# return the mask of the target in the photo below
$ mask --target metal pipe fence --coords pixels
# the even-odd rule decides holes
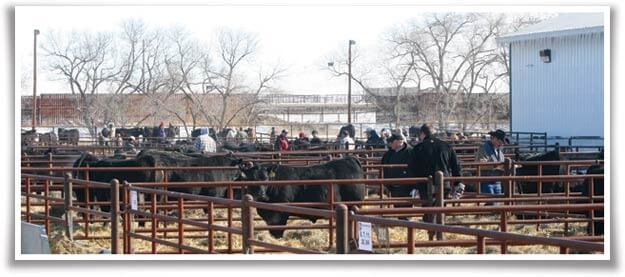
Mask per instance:
[[[242,211],[241,221],[250,220],[249,208],[279,209],[293,213],[306,213],[310,215],[324,216],[330,220],[335,220],[336,224],[331,223],[317,228],[328,228],[330,237],[328,249],[332,248],[334,230],[340,222],[345,222],[345,218],[331,217],[327,216],[332,212],[302,207],[295,207],[284,204],[251,203],[248,198],[247,204],[238,200],[230,200],[205,196],[189,195],[150,188],[139,187],[146,184],[126,185],[122,186],[123,193],[122,200],[113,198],[111,203],[113,207],[110,214],[92,210],[88,208],[90,204],[88,198],[84,208],[73,206],[71,197],[60,198],[49,198],[49,182],[64,182],[65,195],[71,195],[73,184],[112,189],[111,195],[119,195],[120,184],[115,179],[109,184],[76,179],[34,175],[30,174],[21,174],[25,184],[26,208],[24,215],[27,220],[32,220],[35,214],[30,211],[29,198],[35,198],[30,185],[32,179],[43,179],[45,195],[39,198],[50,202],[43,203],[46,208],[53,202],[64,201],[65,211],[72,211],[110,219],[112,226],[118,226],[118,214],[126,216],[130,214],[142,216],[150,218],[152,225],[151,234],[149,238],[139,232],[131,232],[129,222],[133,221],[127,217],[123,218],[125,232],[129,234],[123,237],[124,244],[124,252],[130,253],[129,247],[131,239],[140,239],[150,241],[153,245],[153,253],[156,243],[176,248],[179,253],[191,253],[195,251],[194,247],[185,245],[185,225],[190,225],[196,227],[188,232],[219,231],[228,232],[228,249],[223,251],[228,253],[241,252],[253,252],[253,246],[265,248],[270,252],[287,250],[296,253],[311,253],[306,250],[289,249],[282,247],[271,248],[265,242],[245,241],[247,246],[240,250],[232,249],[232,235],[250,234],[250,226],[240,229],[232,229],[232,217],[228,216],[228,227],[207,227],[207,223],[195,224],[194,220],[183,218],[185,209],[189,203],[188,208],[196,208],[203,205],[212,211],[216,205],[228,206],[230,215],[232,208],[245,209],[246,205],[248,210]],[[439,213],[443,214],[503,212],[508,213],[515,211],[548,211],[559,210],[572,211],[602,209],[603,203],[591,204],[597,197],[589,197],[590,204],[554,204],[529,206],[525,205],[488,207],[445,207],[444,203],[450,204],[461,203],[461,201],[445,200],[440,195],[440,182],[444,180],[440,177],[437,181],[437,197],[442,205],[436,207],[418,208],[407,209],[359,209],[359,213],[378,213],[383,215]],[[348,185],[352,183],[364,183],[373,184],[381,182],[406,183],[413,183],[417,181],[428,181],[428,178],[408,178],[404,179],[366,180],[321,180],[299,181],[245,182],[240,182],[242,186],[263,184],[282,185],[297,183],[298,185],[313,184]],[[513,176],[491,177],[449,177],[448,180],[482,181],[489,180],[572,180],[588,178],[592,179],[604,177],[601,175],[588,175],[584,176]],[[150,213],[128,210],[130,194],[132,190],[150,194],[152,200],[149,205]],[[173,208],[159,207],[156,200],[157,195],[174,197],[177,201]],[[69,237],[73,236],[73,222],[71,213],[66,213],[65,223]],[[157,228],[157,222],[173,222],[182,227],[177,229]],[[206,186],[227,184],[232,182],[212,182],[208,183],[194,182],[187,182],[179,185],[202,185]],[[112,253],[120,253],[116,243],[120,238],[116,235],[111,234]],[[159,209],[166,212],[177,208],[179,216],[175,217],[164,215],[156,215]],[[57,221],[64,221],[59,218],[54,219],[49,215],[49,211],[45,209],[43,217],[47,227],[52,220]],[[355,203],[334,202],[332,198],[325,207],[330,209],[345,204],[354,205]],[[350,235],[336,233],[336,238],[341,240],[341,246],[337,243],[337,250],[346,248],[342,240]],[[178,242],[174,243],[168,240],[166,234],[168,232],[177,234]],[[500,229],[505,230],[505,226],[514,222],[506,222],[508,216],[501,216]],[[577,201],[581,198],[564,198],[560,195],[559,198],[554,197],[550,200],[558,200]],[[88,230],[89,216],[85,221],[85,237],[88,238]],[[445,225],[444,216],[438,216],[438,223]],[[206,222],[215,222],[211,212]],[[496,200],[513,202],[513,199],[500,198]],[[548,200],[548,195],[539,195],[541,200]],[[211,252],[211,249],[204,250],[200,249],[198,253]],[[155,233],[162,233],[164,238],[157,238]],[[592,221],[602,221],[603,218],[591,218]],[[519,200],[530,200],[535,199],[526,197]],[[564,250],[571,247],[566,245],[561,246]],[[195,203],[198,201],[207,201],[211,203]],[[267,230],[282,226],[270,226]],[[255,230],[263,230],[262,226]],[[161,185],[157,183],[151,185]]]

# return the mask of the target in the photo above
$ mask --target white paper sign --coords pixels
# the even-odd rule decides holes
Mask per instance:
[[[360,250],[371,251],[373,250],[372,243],[372,227],[371,223],[367,222],[358,222],[358,232],[359,236],[358,243],[358,249]]]
[[[130,191],[131,205],[131,209],[134,210],[138,210],[138,202],[137,191]]]

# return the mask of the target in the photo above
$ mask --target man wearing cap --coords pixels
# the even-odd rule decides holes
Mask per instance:
[[[309,148],[310,144],[308,137],[306,137],[304,132],[302,130],[299,134],[298,138],[296,139],[294,143],[297,147],[296,149],[298,150],[302,150],[302,149],[306,150]]]
[[[449,144],[433,136],[432,129],[429,124],[424,124],[420,127],[418,136],[420,143],[414,147],[409,168],[413,177],[426,177],[430,176],[434,177],[437,171],[442,171],[445,177],[452,176],[461,176],[461,170],[460,163],[455,152]],[[446,198],[450,195],[456,199],[460,198],[464,190],[464,185],[460,182],[455,183],[453,194],[450,181],[444,182],[444,193]],[[429,206],[434,203],[427,200],[434,199],[432,195],[427,195],[427,187],[428,183],[418,183],[417,188],[422,201],[422,206]],[[424,221],[431,223],[433,219],[431,214],[424,214]]]
[[[405,137],[401,134],[393,134],[387,139],[389,149],[383,156],[381,160],[381,165],[394,164],[408,164],[411,159],[412,147],[407,144]],[[386,188],[390,193],[392,197],[406,197],[410,196],[411,191],[416,188],[414,184],[387,184]],[[384,178],[410,178],[408,168],[383,168]],[[397,204],[393,207],[413,207],[409,204]]]
[[[505,161],[505,157],[501,147],[504,145],[506,135],[504,131],[499,129],[490,133],[490,140],[481,145],[476,154],[476,161],[483,162],[499,162],[503,163]],[[500,195],[502,192],[501,182],[484,182],[480,184],[480,190],[482,194]],[[481,167],[481,176],[503,176],[503,165],[499,165],[497,166],[489,166]]]

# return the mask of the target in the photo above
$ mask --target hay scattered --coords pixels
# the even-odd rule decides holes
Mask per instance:
[[[283,238],[277,239],[271,236],[268,231],[256,231],[256,239],[273,244],[332,253],[335,249],[328,249],[329,243],[328,229],[309,229],[307,230],[286,230]],[[54,225],[50,239],[52,254],[93,254],[102,252],[110,249],[110,240],[102,239],[71,241],[65,236],[63,227],[59,225]],[[508,232],[544,237],[555,237],[585,235],[587,223],[569,223],[569,233],[564,234],[564,222],[556,224],[540,224],[538,231],[535,224],[525,225],[509,225]],[[405,248],[384,247],[393,243],[401,243],[406,241],[406,229],[400,227],[390,228],[373,225],[373,242],[382,246],[374,249],[374,253],[383,254],[398,254],[407,253]],[[476,247],[415,247],[415,253],[422,254],[473,254],[477,252]],[[508,246],[508,254],[559,254],[559,248],[547,246]],[[185,238],[185,245],[208,250],[208,231],[190,232],[185,231],[185,236],[203,236],[199,238]],[[222,253],[228,250],[228,236],[225,232],[214,231],[214,248]],[[446,222],[465,221],[491,221],[500,219],[498,215],[491,216],[464,216],[448,217]],[[150,253],[152,249],[152,242],[132,239],[132,248],[135,253]],[[111,227],[98,223],[90,225],[89,236],[109,236]],[[202,209],[185,210],[185,219],[207,220],[207,216]],[[428,235],[425,230],[415,230],[415,241],[428,241]],[[232,234],[232,249],[238,249],[242,247],[241,236]],[[312,224],[309,220],[298,219],[289,221],[289,225],[303,226]],[[446,239],[475,239],[474,237],[446,233]],[[227,209],[217,209],[214,218],[227,219]],[[176,252],[177,249],[156,243],[157,251]],[[497,225],[477,225],[471,227],[490,230],[499,230]],[[167,240],[178,243],[177,232],[167,232]],[[486,253],[500,253],[500,246],[486,246]],[[82,226],[75,225],[75,236],[85,235]],[[236,219],[240,218],[240,209],[233,209],[232,218]],[[328,224],[328,220],[320,219],[314,225]],[[227,226],[227,221],[223,220],[215,222],[216,225]],[[378,233],[388,231],[388,241]],[[166,225],[170,228],[177,228],[177,223],[172,222]],[[233,220],[232,226],[237,227],[242,226],[240,222]],[[421,221],[420,217],[411,217],[410,221]],[[261,221],[257,221],[256,226],[265,224]],[[150,222],[143,228],[150,229]],[[184,225],[187,230],[193,226]],[[254,212],[255,218],[259,216]]]

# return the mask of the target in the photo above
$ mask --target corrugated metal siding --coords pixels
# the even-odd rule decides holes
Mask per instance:
[[[603,68],[604,62],[603,49],[604,33],[596,33],[557,38],[550,38],[512,43],[512,128],[517,131],[547,132],[549,136],[604,136],[603,103]],[[551,63],[543,63],[538,52],[543,49],[551,49]]]

